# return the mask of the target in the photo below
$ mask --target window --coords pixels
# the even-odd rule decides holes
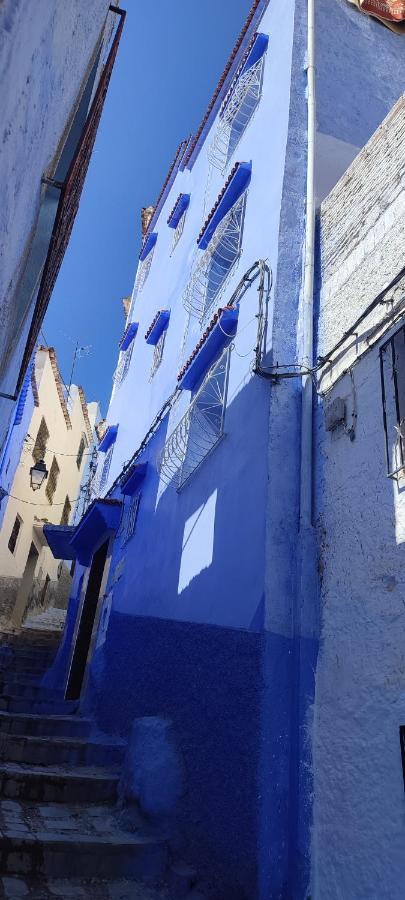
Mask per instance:
[[[164,347],[167,330],[166,328],[160,336],[157,342],[154,347],[154,351],[153,356],[150,377],[150,381],[153,378],[162,361]]]
[[[173,477],[177,478],[178,487],[182,486],[216,445],[223,435],[223,431],[228,379],[230,348],[227,348],[218,361],[212,367],[194,396],[187,411],[170,436],[163,449],[160,462],[160,474],[163,481],[169,483]]]
[[[22,518],[18,514],[15,519],[8,543],[8,548],[13,555],[15,551],[23,522]]]
[[[105,454],[105,457],[103,463],[101,472],[100,485],[100,490],[103,490],[106,485],[108,479],[112,458],[114,447],[113,443],[109,448]]]
[[[87,446],[88,446],[87,441],[83,433],[80,440],[80,442],[76,459],[76,462],[78,470],[80,470],[83,458],[84,451]]]
[[[259,103],[261,97],[265,56],[268,44],[268,36],[258,33],[245,62],[230,89],[221,108],[218,125],[208,154],[211,164],[223,171],[232,157],[241,138],[248,126]]]
[[[127,543],[134,533],[139,509],[141,494],[136,494],[130,498],[130,501],[126,510],[123,526],[123,542]]]
[[[140,293],[146,281],[149,274],[153,258],[154,250],[157,239],[157,232],[152,232],[147,237],[141,251],[135,285],[135,291]]]
[[[186,211],[185,211],[180,218],[176,227],[173,233],[172,248],[172,254],[183,232],[185,223]]]
[[[405,474],[405,324],[380,348],[380,359],[383,411],[387,467],[388,477],[396,477],[401,473]]]
[[[121,352],[119,358],[118,365],[114,377],[115,384],[118,386],[123,382],[128,372],[130,365],[133,349],[133,341],[127,350]]]
[[[246,190],[220,222],[198,264],[186,289],[183,299],[186,309],[201,320],[208,316],[233,269],[240,255],[242,243],[243,228],[246,200]]]
[[[70,516],[72,507],[71,508],[71,503],[68,496],[66,496],[63,508],[60,524],[62,525],[66,525],[70,522],[69,521]]]
[[[44,417],[42,417],[32,453],[33,458],[35,463],[44,458],[46,452],[46,448],[49,437],[49,433]]]
[[[53,499],[57,485],[60,469],[55,456],[54,455],[52,462],[46,485],[46,495],[50,504],[53,504]]]

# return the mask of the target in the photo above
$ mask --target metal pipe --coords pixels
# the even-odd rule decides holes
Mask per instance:
[[[315,151],[316,123],[315,49],[315,0],[308,0],[308,37],[307,60],[307,165],[305,250],[302,307],[302,365],[309,370],[313,368],[313,304],[314,282],[315,224]],[[300,472],[300,527],[309,527],[312,522],[312,459],[313,455],[312,438],[313,381],[310,373],[302,377],[301,447]]]

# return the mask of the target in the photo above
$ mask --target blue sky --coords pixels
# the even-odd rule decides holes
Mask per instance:
[[[78,360],[73,381],[83,385],[88,400],[100,400],[105,415],[117,356],[117,344],[125,326],[121,299],[131,293],[140,245],[140,209],[156,200],[178,145],[182,139],[197,128],[251,5],[251,0],[147,0],[122,0],[127,12],[125,26],[74,230],[43,326],[43,336],[56,350],[63,377],[68,380],[76,341],[83,346],[91,345],[91,351]]]

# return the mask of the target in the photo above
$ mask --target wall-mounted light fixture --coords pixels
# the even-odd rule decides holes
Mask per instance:
[[[45,463],[42,459],[37,462],[30,469],[30,481],[32,490],[38,490],[42,485],[44,481],[48,476],[48,472]]]

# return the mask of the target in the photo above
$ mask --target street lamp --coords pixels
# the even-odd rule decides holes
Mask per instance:
[[[44,481],[48,476],[48,472],[44,460],[40,459],[42,460],[37,461],[34,466],[30,468],[30,473],[31,487],[34,491],[39,489],[42,485]]]

